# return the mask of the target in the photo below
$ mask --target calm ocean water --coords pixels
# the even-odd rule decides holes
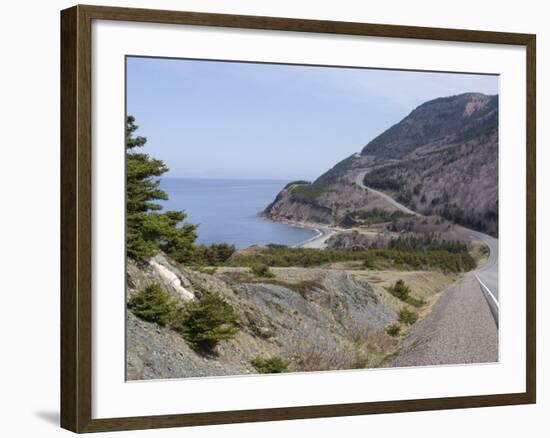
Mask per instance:
[[[233,244],[238,248],[242,248],[257,244],[277,243],[291,245],[304,241],[316,235],[316,231],[273,222],[258,216],[275,197],[288,181],[259,180],[209,179],[179,178],[162,178],[160,187],[168,193],[170,199],[163,203],[165,209],[186,211],[188,222],[199,224],[198,233],[198,243],[206,244],[226,242]]]

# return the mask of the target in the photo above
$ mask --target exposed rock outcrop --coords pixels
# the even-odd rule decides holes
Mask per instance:
[[[251,282],[231,280],[231,271],[212,275],[202,274],[176,264],[161,254],[154,259],[154,263],[139,267],[133,261],[128,261],[128,282],[130,295],[153,283],[158,283],[183,305],[189,297],[198,298],[209,291],[219,293],[234,307],[238,315],[240,329],[234,339],[220,342],[214,354],[206,355],[195,352],[180,335],[169,328],[141,320],[129,312],[127,316],[127,378],[131,380],[161,378],[192,377],[211,375],[234,375],[255,373],[249,361],[256,357],[281,356],[291,361],[291,369],[297,371],[315,368],[324,369],[353,367],[357,348],[357,333],[377,334],[384,338],[383,327],[396,319],[396,311],[381,300],[366,280],[350,276],[346,272],[318,269],[292,268],[273,268],[276,276],[272,283]],[[319,356],[317,366],[311,359],[313,353]],[[184,288],[190,295],[182,294],[180,288]],[[165,270],[175,275],[165,275]]]

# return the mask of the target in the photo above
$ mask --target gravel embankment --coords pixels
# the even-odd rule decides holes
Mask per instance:
[[[436,304],[432,312],[423,320],[416,325],[405,340],[399,354],[391,365],[397,367],[439,365],[444,364],[488,363],[498,361],[498,330],[489,308],[474,276],[471,272],[461,280],[446,290]]]

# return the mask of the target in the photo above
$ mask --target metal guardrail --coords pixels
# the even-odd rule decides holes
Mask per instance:
[[[499,325],[499,304],[495,297],[488,287],[482,281],[477,274],[474,274],[479,284],[483,294],[487,302],[493,317],[498,328]]]

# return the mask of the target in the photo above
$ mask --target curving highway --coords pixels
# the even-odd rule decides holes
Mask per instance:
[[[441,364],[486,363],[498,361],[498,317],[499,313],[498,294],[498,239],[483,233],[460,226],[456,228],[469,240],[479,240],[485,243],[490,251],[486,263],[469,273],[445,291],[435,305],[431,313],[424,319],[416,324],[404,341],[400,352],[390,365],[396,367],[425,366]],[[388,195],[363,185],[365,172],[360,172],[355,179],[357,185],[381,197],[403,212],[423,216],[396,201]]]

